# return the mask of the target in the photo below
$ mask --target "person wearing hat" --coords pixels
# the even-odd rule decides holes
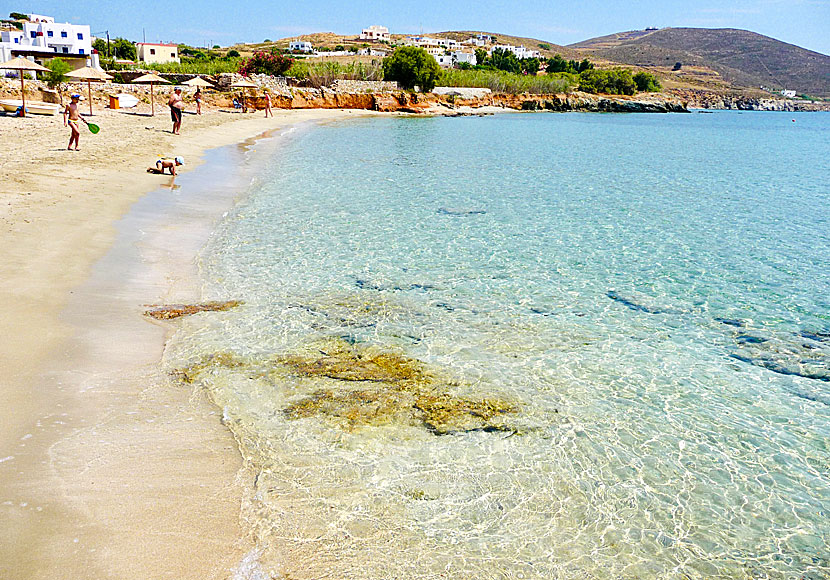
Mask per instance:
[[[87,124],[89,123],[80,116],[78,104],[80,99],[80,94],[71,94],[71,103],[67,105],[63,113],[64,121],[64,127],[69,126],[71,129],[71,133],[69,143],[67,149],[71,150],[73,149],[72,145],[75,144],[74,150],[79,151],[79,140],[80,132],[78,122],[82,121]]]
[[[155,166],[147,169],[147,173],[164,174],[165,170],[169,170],[171,175],[177,176],[176,167],[184,164],[183,157],[179,156],[171,159],[169,158],[161,158],[156,161]]]

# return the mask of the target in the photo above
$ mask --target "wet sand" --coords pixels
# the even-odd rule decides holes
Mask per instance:
[[[181,137],[169,134],[169,116],[146,117],[104,110],[93,119],[103,128],[99,135],[82,134],[80,153],[62,150],[68,137],[60,118],[0,118],[0,138],[5,148],[0,174],[0,336],[4,336],[0,357],[0,409],[0,509],[5,527],[0,543],[0,578],[227,578],[252,546],[239,522],[240,499],[249,480],[233,438],[220,421],[220,413],[201,392],[185,391],[171,383],[159,368],[165,339],[174,325],[152,322],[142,315],[144,303],[196,302],[201,296],[194,279],[194,256],[223,212],[231,207],[243,184],[223,168],[245,161],[245,145],[207,152],[208,148],[242,142],[272,129],[277,147],[280,133],[292,125],[364,114],[359,111],[278,111],[274,119],[212,111],[201,117],[186,115]],[[145,173],[159,155],[184,155],[189,171],[205,156],[214,163],[175,180]]]

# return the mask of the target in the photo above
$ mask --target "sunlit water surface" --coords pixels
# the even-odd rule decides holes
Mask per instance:
[[[372,118],[325,126],[300,134],[264,164],[244,203],[225,221],[201,258],[206,299],[242,299],[246,304],[230,312],[202,314],[187,320],[166,354],[170,368],[181,368],[220,354],[191,379],[210,390],[259,475],[243,516],[256,532],[261,570],[294,578],[830,578],[830,344],[830,115],[697,113],[688,115],[531,114],[475,118]],[[330,346],[414,358],[443,381],[439,391],[472,399],[488,397],[511,402],[504,429],[461,429],[437,435],[405,409],[388,420],[356,422],[336,413],[294,417],[285,410],[301,400],[387,386],[307,374],[277,363],[290,356],[323,357]]]

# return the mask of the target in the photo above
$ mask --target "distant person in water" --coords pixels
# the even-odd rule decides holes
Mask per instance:
[[[271,109],[271,97],[270,92],[266,90],[264,94],[265,104],[265,117],[268,118],[269,116],[273,117],[273,113]]]
[[[184,159],[180,156],[171,159],[169,158],[161,158],[157,160],[155,166],[147,168],[147,173],[164,174],[166,170],[169,170],[170,174],[174,176],[177,175],[176,167],[184,164]]]
[[[182,119],[182,112],[184,105],[183,99],[181,95],[183,89],[176,87],[168,100],[168,105],[171,111],[171,117],[173,124],[172,133],[176,135],[180,135],[180,130]]]
[[[70,140],[67,149],[72,151],[74,142],[74,150],[79,150],[79,139],[80,133],[78,121],[82,121],[87,124],[89,123],[80,116],[78,105],[80,99],[80,95],[74,93],[71,97],[71,103],[67,105],[63,113],[64,119],[64,127],[69,126],[71,130]]]
[[[196,113],[197,115],[201,115],[201,109],[202,95],[201,90],[202,89],[198,88],[194,95],[194,97],[196,104]]]

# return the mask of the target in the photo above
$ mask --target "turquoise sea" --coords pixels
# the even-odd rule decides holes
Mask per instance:
[[[253,154],[259,168],[243,200],[200,255],[205,299],[242,299],[237,309],[191,317],[167,348],[166,364],[186,380],[210,391],[257,475],[242,512],[259,545],[243,565],[248,577],[398,579],[830,578],[830,114],[717,112],[682,115],[519,114],[463,118],[362,118],[296,132],[276,151]]]

